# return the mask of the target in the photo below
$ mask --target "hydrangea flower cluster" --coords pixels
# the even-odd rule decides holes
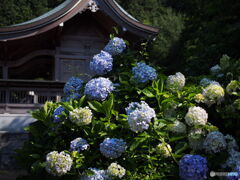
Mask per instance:
[[[137,83],[145,83],[151,80],[153,80],[157,78],[157,74],[155,69],[150,66],[145,64],[144,62],[140,62],[139,64],[138,62],[136,66],[132,68],[132,72],[134,76],[134,81],[135,79]]]
[[[240,166],[240,152],[233,150],[232,149],[229,153],[228,159],[226,161],[222,166],[224,168],[233,168],[237,166]]]
[[[240,82],[235,80],[233,80],[227,85],[226,89],[227,93],[231,95],[231,94],[235,92],[236,94],[239,90],[240,93]]]
[[[211,84],[205,88],[202,93],[204,97],[204,103],[208,104],[210,106],[213,104],[217,103],[220,104],[224,97],[224,90],[221,86],[212,84]]]
[[[186,113],[185,119],[186,123],[190,126],[201,125],[205,125],[207,123],[208,115],[206,111],[203,108],[195,106],[194,107],[190,107],[188,110],[187,115]]]
[[[221,68],[218,64],[210,68],[210,72],[214,75],[216,75],[220,73],[221,69]]]
[[[200,82],[200,85],[204,87],[205,87],[211,84],[218,85],[220,86],[220,84],[216,81],[211,80],[207,78],[203,78]]]
[[[82,108],[75,109],[72,111],[70,111],[69,116],[70,120],[74,123],[79,126],[87,125],[91,123],[92,117],[92,111],[87,107]]]
[[[172,75],[168,76],[167,80],[166,81],[166,85],[168,89],[174,92],[178,90],[181,90],[185,85],[185,77],[182,73],[178,72],[174,75]]]
[[[228,151],[235,150],[239,150],[239,146],[238,146],[236,141],[234,137],[230,135],[226,135],[225,138],[227,145],[227,147]]]
[[[125,174],[126,172],[125,168],[124,168],[118,164],[116,163],[111,163],[107,170],[107,173],[111,176],[117,177],[121,179]]]
[[[66,95],[70,95],[76,93],[80,93],[81,89],[82,89],[84,81],[77,77],[71,77],[65,85],[64,88],[64,92]]]
[[[207,173],[208,171],[207,162],[206,158],[203,157],[199,155],[193,155],[187,154],[182,157],[179,163],[179,175],[181,179],[186,180],[202,180],[207,179]]]
[[[103,51],[100,51],[102,52],[94,56],[92,61],[90,63],[90,69],[94,71],[96,73],[100,75],[106,74],[106,73],[111,71],[112,69],[113,63],[113,59],[111,55],[107,52]]]
[[[78,137],[80,138],[77,138],[72,141],[71,140],[70,146],[70,150],[73,151],[78,151],[80,154],[80,151],[87,150],[89,147],[90,146],[85,139]]]
[[[234,172],[229,172],[227,175],[226,180],[239,180],[240,178],[240,165],[239,165],[235,167],[233,171]]]
[[[105,180],[109,179],[109,177],[106,171],[104,170],[100,170],[96,168],[89,168],[89,170],[93,172],[93,175],[83,175],[81,178],[81,180]]]
[[[172,149],[170,145],[166,143],[161,143],[157,145],[156,149],[157,153],[161,154],[162,156],[166,158],[171,156]]]
[[[196,94],[194,98],[195,102],[199,103],[204,102],[204,98],[205,99],[203,95],[201,93],[197,93],[199,94]]]
[[[54,111],[53,116],[53,122],[56,123],[60,122],[61,121],[61,117],[60,117],[65,110],[66,109],[61,106],[57,107]]]
[[[182,134],[186,133],[186,125],[182,122],[179,121],[175,121],[173,125],[170,127],[170,131],[177,134]]]
[[[148,129],[152,118],[155,118],[156,116],[154,109],[150,108],[148,104],[146,102],[142,101],[141,102],[141,103],[134,102],[130,103],[126,110],[128,117],[128,123],[130,127],[131,130],[135,132],[141,132],[144,130]]]
[[[70,99],[78,100],[83,96],[81,94],[77,93],[73,93],[69,95],[68,95],[65,100],[66,101],[70,101]]]
[[[203,148],[203,144],[204,140],[205,132],[203,129],[198,128],[194,128],[190,130],[188,136],[188,140],[190,148],[192,148],[194,150],[201,150]]]
[[[69,154],[67,154],[64,152],[63,151],[59,153],[57,151],[53,151],[49,153],[48,153],[46,157],[46,171],[51,174],[55,176],[61,176],[65,174],[69,171],[70,171],[72,164],[72,160]]]
[[[110,138],[106,138],[100,145],[100,150],[103,155],[108,158],[115,159],[113,158],[117,158],[121,156],[123,152],[125,152],[127,145],[126,147],[126,142],[122,139]]]
[[[105,51],[112,55],[117,55],[123,52],[126,48],[126,44],[122,38],[114,37],[113,39],[109,41],[109,43],[105,46],[104,51]]]
[[[91,99],[97,100],[101,100],[101,101],[105,100],[108,96],[114,89],[113,83],[108,79],[107,78],[99,77],[100,78],[96,78],[89,81],[86,85],[84,93],[86,95]]]
[[[227,144],[224,136],[221,132],[218,131],[214,131],[209,133],[208,134],[204,142],[203,146],[206,153],[210,154],[214,154],[222,151],[226,149],[227,148]]]

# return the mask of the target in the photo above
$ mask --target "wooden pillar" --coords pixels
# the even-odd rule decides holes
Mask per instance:
[[[2,74],[3,72],[2,76],[4,80],[8,79],[8,67],[7,66],[3,66],[2,69]]]

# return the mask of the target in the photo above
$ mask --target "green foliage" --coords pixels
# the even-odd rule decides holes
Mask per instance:
[[[1,0],[0,5],[0,27],[2,26],[6,26],[24,22],[26,21],[34,18],[41,15],[55,7],[64,1],[65,0],[30,0],[32,1],[26,0]]]

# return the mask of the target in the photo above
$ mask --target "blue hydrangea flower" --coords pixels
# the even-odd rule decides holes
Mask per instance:
[[[65,98],[65,101],[70,101],[70,99],[78,100],[82,97],[81,94],[77,93],[73,93],[69,95]]]
[[[128,117],[128,123],[130,127],[131,130],[135,132],[141,132],[148,129],[152,118],[156,117],[156,115],[154,109],[150,108],[148,104],[146,102],[142,101],[141,102],[141,103],[134,102],[130,103],[126,110]]]
[[[123,52],[126,48],[126,44],[122,38],[114,37],[113,39],[109,41],[109,42],[104,49],[104,51],[105,51],[112,55],[117,55]]]
[[[105,100],[108,96],[114,89],[113,83],[108,79],[107,78],[99,77],[100,78],[96,78],[89,81],[86,85],[84,93],[86,95],[91,99],[97,100],[101,100],[101,101]]]
[[[226,180],[239,180],[240,178],[240,166],[237,166],[234,170],[233,172],[229,172],[227,175]]]
[[[72,141],[71,140],[70,146],[70,150],[72,151],[76,151],[81,152],[79,151],[87,150],[89,147],[89,145],[85,139],[78,137],[80,138],[77,138]]]
[[[112,69],[113,64],[113,60],[112,56],[108,52],[102,51],[100,51],[102,52],[94,56],[92,61],[90,63],[90,69],[92,70],[96,73],[100,75],[106,74],[106,73],[111,71]]]
[[[205,140],[204,141],[203,147],[206,153],[211,154],[213,154],[218,153],[227,149],[227,143],[224,136],[221,132],[217,131],[215,131],[208,133],[208,134]]]
[[[104,170],[100,170],[96,168],[89,168],[89,170],[90,170],[95,174],[91,175],[86,176],[88,175],[83,175],[81,178],[81,180],[105,180],[109,179],[109,177],[106,171]]]
[[[61,106],[60,106],[54,110],[53,117],[53,122],[56,123],[60,122],[61,121],[61,117],[60,117],[65,110],[66,109]]]
[[[103,155],[108,158],[117,158],[121,156],[122,154],[126,149],[126,142],[122,139],[110,138],[106,138],[100,145],[100,150]]]
[[[203,157],[199,155],[192,155],[188,154],[184,156],[183,156],[179,163],[179,175],[181,179],[186,180],[202,180],[207,179],[207,173],[208,171],[207,162],[206,158]]]
[[[136,66],[132,68],[133,76],[134,74],[134,79],[139,83],[145,83],[149,81],[149,80],[153,80],[157,78],[157,74],[155,69],[150,66],[149,66],[142,62],[139,63],[138,62]]]
[[[82,89],[84,81],[77,77],[71,77],[65,85],[64,88],[64,92],[66,95],[70,95],[76,93],[80,93],[81,89]]]

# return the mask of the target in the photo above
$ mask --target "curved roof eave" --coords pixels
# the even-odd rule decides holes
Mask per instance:
[[[0,28],[0,41],[4,41],[20,39],[33,36],[45,32],[54,28],[58,26],[62,23],[68,20],[83,10],[87,7],[90,0],[67,0],[47,13],[43,14],[43,15],[23,23],[18,24],[11,26]],[[123,27],[127,26],[126,28],[130,31],[134,32],[140,36],[146,37],[150,35],[157,35],[159,30],[151,26],[145,25],[141,23],[134,18],[130,15],[124,10],[122,8],[115,0],[98,0],[97,2],[101,10],[105,11],[112,19],[118,23]]]

